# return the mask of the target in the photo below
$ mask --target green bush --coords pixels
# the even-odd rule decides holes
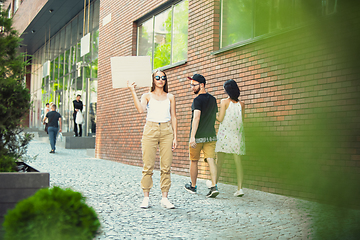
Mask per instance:
[[[97,215],[93,208],[89,207],[85,202],[85,198],[79,192],[75,192],[70,189],[62,189],[58,187],[41,189],[32,196],[19,202],[13,210],[8,211],[3,224],[6,240],[86,240],[94,238],[100,225]]]
[[[9,156],[4,155],[0,156],[0,172],[16,172],[16,166],[15,160],[14,158],[10,156]]]
[[[24,117],[29,111],[31,104],[30,94],[24,83],[24,77],[26,73],[26,67],[30,64],[29,61],[30,56],[18,51],[21,40],[19,37],[19,33],[12,27],[12,18],[7,17],[7,12],[1,10],[0,15],[0,71],[0,155],[10,155],[16,160],[20,158],[26,151],[27,146],[32,137],[28,133],[24,133],[21,124]]]

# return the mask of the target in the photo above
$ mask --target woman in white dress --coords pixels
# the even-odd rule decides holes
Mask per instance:
[[[217,162],[217,182],[221,172],[221,167],[226,157],[227,158],[233,158],[235,162],[237,175],[238,188],[234,195],[240,197],[244,195],[242,188],[243,172],[241,161],[241,155],[245,155],[245,139],[243,123],[245,108],[245,103],[239,100],[240,92],[238,85],[234,80],[231,79],[226,81],[223,86],[229,97],[221,100],[219,113],[217,119],[220,123],[217,137],[217,141],[215,151],[218,157]]]

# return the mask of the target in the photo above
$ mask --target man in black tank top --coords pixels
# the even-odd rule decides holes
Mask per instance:
[[[217,103],[215,98],[205,90],[206,79],[200,74],[195,74],[192,78],[188,77],[191,81],[191,85],[193,92],[198,95],[193,101],[191,108],[192,108],[192,114],[189,145],[190,159],[190,172],[191,182],[185,185],[185,189],[191,193],[196,193],[197,191],[196,183],[198,172],[198,161],[200,158],[200,152],[203,151],[204,155],[204,159],[209,165],[212,184],[210,191],[206,196],[214,199],[219,193],[216,185],[217,169],[215,161],[216,132],[214,127],[215,123],[217,110]]]

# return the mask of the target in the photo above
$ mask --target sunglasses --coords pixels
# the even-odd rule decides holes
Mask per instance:
[[[161,76],[155,76],[155,79],[158,80],[162,79],[163,80],[167,80],[167,78],[168,77],[164,76],[159,77]]]
[[[190,84],[190,87],[195,87],[201,84]]]

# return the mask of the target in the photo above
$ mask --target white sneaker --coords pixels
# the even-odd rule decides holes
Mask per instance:
[[[142,204],[141,203],[140,208],[146,209],[149,208],[149,197],[144,197]]]
[[[169,209],[173,209],[176,207],[172,204],[171,204],[169,200],[167,199],[169,198],[162,198],[161,202],[161,206]]]
[[[245,194],[244,193],[242,189],[238,190],[234,193],[235,198],[236,197],[241,197]]]
[[[212,186],[212,181],[211,180],[207,180],[206,183],[207,188],[211,188]]]

